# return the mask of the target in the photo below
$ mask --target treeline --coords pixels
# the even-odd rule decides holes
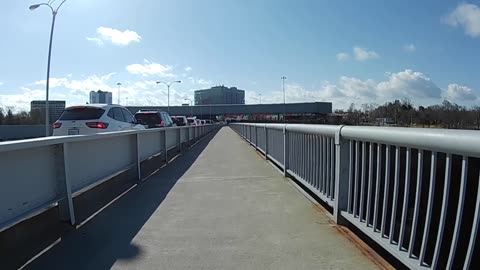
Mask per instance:
[[[40,111],[33,111],[32,113],[24,111],[16,112],[13,111],[12,108],[0,108],[0,125],[29,125],[44,124],[44,120],[42,116]]]
[[[409,99],[391,101],[383,105],[369,104],[362,104],[358,109],[353,102],[347,110],[336,110],[335,113],[342,116],[341,122],[344,124],[357,125],[379,125],[409,127],[425,127],[463,129],[480,129],[480,106],[465,107],[446,100],[441,104],[424,107],[425,106],[414,107]]]

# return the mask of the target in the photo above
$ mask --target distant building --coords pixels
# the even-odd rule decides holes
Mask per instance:
[[[58,119],[64,110],[65,108],[65,101],[51,100],[50,99],[48,103],[49,105],[49,122],[52,123]],[[43,100],[33,100],[35,101],[31,101],[31,114],[37,114],[44,123],[45,120],[45,108],[46,102]]]
[[[235,87],[227,87],[223,86],[218,86],[212,87],[208,89],[198,90],[194,92],[195,105],[202,105],[223,104],[245,104],[245,90],[240,90]]]
[[[111,92],[98,90],[99,91],[91,91],[90,94],[90,104],[112,104],[112,94]]]

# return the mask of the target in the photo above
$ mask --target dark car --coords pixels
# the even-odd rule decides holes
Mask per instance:
[[[187,117],[185,116],[172,116],[172,119],[174,123],[178,126],[185,126],[189,125],[187,119]]]
[[[171,127],[175,125],[174,124],[171,118],[167,112],[161,111],[139,111],[135,114],[135,118],[137,122],[137,123],[145,126],[148,128]]]

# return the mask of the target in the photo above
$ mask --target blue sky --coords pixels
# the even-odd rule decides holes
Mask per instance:
[[[193,96],[193,90],[220,84],[246,89],[246,103],[258,103],[260,94],[263,102],[282,102],[281,76],[286,75],[287,102],[314,101],[332,101],[335,108],[344,108],[353,102],[359,106],[364,103],[381,103],[395,99],[410,98],[415,105],[425,105],[439,103],[445,98],[466,106],[479,104],[480,88],[480,1],[424,1],[402,0],[380,3],[374,0],[356,1],[296,0],[241,0],[177,0],[173,1],[155,0],[121,1],[107,0],[68,0],[59,11],[54,36],[51,77],[51,99],[65,99],[68,105],[84,103],[88,100],[88,91],[101,89],[112,91],[117,101],[117,82],[121,82],[121,104],[138,105],[167,104],[165,86],[154,84],[158,80],[182,80],[182,84],[175,84],[171,91],[171,104],[178,105]],[[0,11],[0,106],[28,109],[30,100],[44,98],[48,39],[51,16],[49,9],[43,6],[32,12],[27,8],[36,1],[5,0]],[[54,7],[62,0],[56,0]]]

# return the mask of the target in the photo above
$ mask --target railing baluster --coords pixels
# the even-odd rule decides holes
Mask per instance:
[[[470,269],[470,266],[473,255],[474,250],[477,236],[480,222],[480,177],[479,177],[477,190],[475,208],[474,217],[472,223],[472,228],[471,230],[469,243],[465,259],[465,261],[463,269],[466,270]]]
[[[326,177],[327,179],[326,172],[326,151],[327,149],[324,136],[322,136],[322,174],[322,193],[325,194],[326,192]]]
[[[360,203],[359,207],[360,209],[359,220],[362,221],[364,212],[364,201],[365,193],[364,195],[365,188],[366,168],[366,142],[362,142],[362,156],[361,175],[360,194]]]
[[[330,160],[331,152],[331,140],[328,136],[326,139],[327,149],[326,158],[327,156],[326,163],[327,168],[326,169],[327,173],[326,188],[326,192],[327,198],[330,198],[330,192],[331,174],[331,158]]]
[[[349,175],[348,194],[348,203],[347,207],[348,213],[353,214],[352,205],[352,193],[354,176],[353,175],[354,171],[353,164],[353,142],[351,139],[349,142]]]
[[[396,145],[395,152],[395,166],[394,187],[393,202],[392,209],[392,213],[390,223],[390,232],[389,237],[391,245],[392,244],[394,244],[394,237],[396,218],[396,212],[398,196],[399,183],[400,161],[400,147]]]
[[[368,186],[367,196],[367,200],[366,219],[366,225],[369,226],[370,219],[371,215],[371,198],[372,194],[373,176],[373,144],[374,143],[370,142],[369,147],[369,168],[368,181],[367,188]]]
[[[402,210],[401,223],[400,228],[398,245],[398,249],[401,250],[405,233],[405,229],[407,218],[408,209],[409,187],[410,183],[411,165],[411,149],[407,147],[406,154],[406,162],[405,177],[404,196]]]
[[[412,255],[413,250],[416,237],[416,235],[418,219],[419,212],[422,187],[423,175],[423,150],[419,149],[418,152],[417,178],[417,180],[415,198],[415,202],[413,219],[412,224],[412,228],[411,232],[409,245],[408,250],[408,257],[410,258]]]
[[[448,197],[450,184],[452,155],[447,153],[445,168],[445,175],[444,182],[443,195],[441,213],[439,224],[439,228],[437,233],[437,237],[435,247],[434,254],[431,267],[433,270],[437,268],[438,259],[440,254],[440,250],[443,238],[444,229],[446,221],[446,215],[448,203]]]
[[[354,198],[354,210],[353,212],[354,218],[357,214],[358,216],[358,205],[357,200],[358,202],[358,197],[359,175],[359,141],[355,141],[355,175]]]
[[[317,181],[317,177],[316,172],[318,160],[317,152],[317,148],[316,135],[312,135],[312,151],[313,160],[312,164],[313,168],[312,181],[314,186],[316,190],[318,190]]]
[[[380,192],[381,172],[381,154],[382,146],[379,142],[377,145],[377,159],[376,163],[377,167],[376,172],[376,182],[374,207],[373,228],[375,232],[377,230],[378,218],[378,211],[380,200]]]
[[[433,208],[436,177],[436,173],[437,153],[432,151],[431,159],[430,176],[429,187],[427,207],[426,217],[425,221],[424,232],[422,238],[421,250],[419,257],[419,264],[422,265],[424,264],[425,253],[427,248],[432,212]]]
[[[456,249],[458,242],[458,238],[460,233],[460,229],[463,213],[464,206],[464,202],[466,190],[468,171],[468,157],[463,155],[462,164],[461,179],[458,203],[454,229],[452,241],[450,246],[450,250],[448,259],[447,264],[447,269],[451,269],[453,266],[454,258],[456,253]]]
[[[330,163],[331,164],[330,169],[331,173],[330,190],[330,196],[331,200],[333,200],[335,196],[334,190],[335,184],[335,160],[336,162],[335,155],[335,143],[334,138],[331,138],[330,141],[331,152]]]
[[[380,231],[383,238],[385,235],[385,226],[387,222],[387,217],[388,197],[388,191],[390,183],[390,145],[387,144],[385,148],[385,186],[383,194],[383,204],[382,219],[382,223]]]

